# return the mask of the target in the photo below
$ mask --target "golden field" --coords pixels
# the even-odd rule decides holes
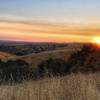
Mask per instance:
[[[24,82],[24,83],[11,86],[6,85],[0,86],[0,100],[100,100],[100,73],[88,74],[82,74],[78,73],[80,74],[72,74],[67,76],[61,77],[55,77],[42,79],[28,82]]]

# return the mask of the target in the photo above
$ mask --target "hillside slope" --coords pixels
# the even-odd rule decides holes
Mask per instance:
[[[26,55],[22,56],[18,56],[8,53],[4,52],[0,52],[0,59],[5,61],[12,60],[17,60],[15,59],[19,60],[17,59],[22,60],[23,60],[30,64],[34,67],[35,67],[42,61],[46,60],[50,58],[60,58],[66,60],[70,57],[69,56],[75,52],[80,51],[82,47],[82,43],[81,45],[79,44],[70,44],[65,47],[62,47],[55,50],[41,52],[39,53],[33,53]]]
[[[35,53],[28,55],[19,57],[16,59],[20,59],[25,61],[32,65],[33,67],[37,67],[37,65],[41,62],[46,60],[50,58],[59,58],[63,59],[67,61],[68,59],[71,55],[72,54],[78,51],[81,51],[82,46],[77,46],[77,48],[75,47],[69,46],[71,47],[67,46],[69,47],[66,47],[56,50],[49,51],[35,54]]]
[[[17,56],[9,53],[4,52],[0,52],[0,60],[6,61],[7,60],[12,59],[16,57]]]

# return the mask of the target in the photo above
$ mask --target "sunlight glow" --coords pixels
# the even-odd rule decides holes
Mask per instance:
[[[92,43],[95,43],[96,46],[100,48],[100,36],[96,37],[93,37],[92,39]]]

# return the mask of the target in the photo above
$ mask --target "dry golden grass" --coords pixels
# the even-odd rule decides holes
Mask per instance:
[[[16,57],[17,56],[9,53],[4,52],[0,52],[0,59],[4,61],[6,61],[10,59],[12,59]]]
[[[19,84],[14,86],[0,86],[0,100],[100,100],[100,73],[95,73],[97,74],[92,74],[84,75],[80,74],[76,75],[72,74],[64,77],[58,77],[54,78],[54,77],[51,78],[47,78],[35,81],[25,82],[23,84]]]
[[[67,61],[71,54],[75,53],[76,52],[82,50],[79,48],[76,49],[74,48],[69,49],[71,48],[62,48],[64,49],[60,49],[51,51],[43,52],[35,54],[35,53],[28,55],[22,56],[17,58],[16,56],[15,59],[20,59],[25,61],[32,65],[33,67],[37,67],[39,63],[46,60],[50,58],[58,58],[63,59]]]

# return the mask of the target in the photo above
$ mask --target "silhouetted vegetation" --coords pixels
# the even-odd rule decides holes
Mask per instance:
[[[34,71],[29,65],[29,64],[24,61],[20,60],[16,60],[14,61],[10,60],[6,62],[4,62],[0,61],[0,80],[1,84],[3,82],[22,82],[24,80],[29,80],[34,78]]]
[[[82,49],[82,50],[72,54],[67,61],[60,59],[55,59],[51,58],[47,60],[40,63],[39,66],[38,65],[40,75],[44,76],[46,75],[51,76],[51,75],[55,76],[56,75],[61,75],[59,76],[71,73],[77,73],[79,72],[84,73],[93,72],[100,71],[100,62],[99,64],[100,56],[100,50],[98,50],[91,44],[86,44],[88,45],[84,45]]]
[[[77,72],[86,73],[91,72],[100,71],[99,65],[96,71],[96,69],[95,69],[97,65],[98,64],[94,64],[94,62],[98,62],[99,59],[100,61],[100,58],[96,56],[97,55],[95,54],[100,55],[100,51],[95,48],[92,44],[87,44],[89,45],[84,45],[81,51],[79,51],[71,55],[67,62],[67,66],[71,67],[70,68],[70,72],[77,73]]]
[[[82,67],[86,61],[89,55],[91,54],[92,56],[92,54],[95,50],[92,46],[91,44],[87,44],[89,45],[84,45],[81,51],[79,51],[71,55],[67,62],[67,66],[71,69],[68,71],[72,72],[76,72],[74,73],[79,72],[84,72],[83,67]]]
[[[65,60],[59,59],[53,59],[51,58],[47,60],[40,63],[38,67],[39,68],[39,72],[41,76],[46,76],[47,75],[49,76],[54,75],[52,76],[59,75],[64,75],[66,71],[66,67],[67,63]]]

